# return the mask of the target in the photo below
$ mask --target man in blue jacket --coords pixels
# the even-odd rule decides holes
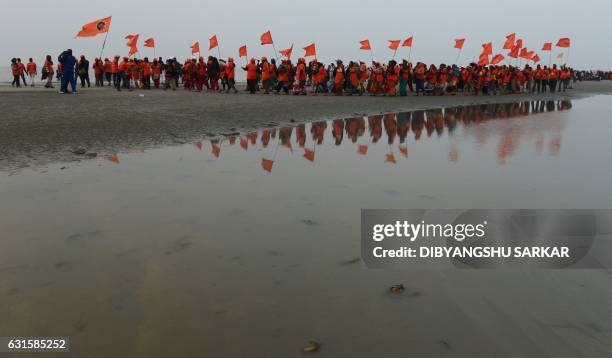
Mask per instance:
[[[77,63],[76,58],[73,56],[71,48],[59,54],[61,55],[58,58],[58,62],[62,64],[62,68],[61,87],[60,92],[61,94],[68,93],[67,89],[68,81],[70,82],[72,93],[76,94],[76,85],[75,68]]]

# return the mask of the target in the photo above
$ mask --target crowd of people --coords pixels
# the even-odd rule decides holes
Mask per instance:
[[[314,95],[337,95],[406,96],[410,93],[415,95],[478,94],[489,95],[513,93],[539,93],[565,91],[577,80],[588,79],[584,71],[576,71],[566,66],[525,65],[521,66],[509,64],[483,65],[472,63],[466,66],[439,64],[412,63],[407,60],[399,62],[392,60],[384,64],[375,60],[369,65],[361,61],[350,61],[345,64],[341,59],[327,65],[316,60],[298,59],[296,63],[286,58],[280,60],[263,57],[258,60],[252,58],[243,66],[237,66],[233,58],[219,59],[213,56],[186,59],[183,63],[175,58],[165,60],[160,57],[153,60],[115,56],[111,59],[94,59],[92,64],[83,56],[77,59],[69,49],[59,56],[56,65],[48,54],[41,69],[41,77],[47,88],[53,88],[54,73],[61,84],[60,93],[69,93],[68,84],[73,94],[77,92],[77,78],[82,87],[90,87],[90,68],[93,72],[95,87],[113,86],[117,91],[158,88],[175,90],[181,87],[189,91],[239,92],[236,88],[236,75],[237,67],[246,72],[246,90],[253,94],[257,92],[302,95],[310,93]],[[37,65],[31,57],[26,65],[16,57],[10,62],[14,86],[26,85],[26,74],[32,87],[38,72]]]

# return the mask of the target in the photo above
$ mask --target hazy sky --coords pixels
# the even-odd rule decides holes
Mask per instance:
[[[142,40],[152,36],[157,41],[157,56],[184,58],[190,56],[189,45],[199,40],[203,50],[208,50],[208,38],[217,33],[222,57],[237,56],[238,46],[247,44],[250,56],[273,55],[272,46],[260,46],[259,35],[271,29],[277,51],[294,44],[294,57],[303,55],[302,47],[312,42],[316,43],[319,60],[328,61],[336,58],[370,60],[370,52],[359,50],[358,40],[369,38],[377,60],[388,60],[393,52],[387,48],[387,40],[414,36],[413,59],[429,62],[454,62],[457,52],[452,48],[455,38],[467,38],[460,62],[474,61],[484,42],[493,41],[494,54],[500,52],[505,35],[515,31],[527,48],[537,50],[545,63],[549,57],[539,51],[545,41],[553,42],[562,37],[571,37],[572,45],[569,62],[577,68],[612,69],[612,47],[608,43],[606,27],[612,10],[612,0],[557,1],[545,0],[511,0],[505,1],[475,0],[453,1],[449,0],[427,1],[390,0],[373,2],[335,0],[283,1],[219,1],[197,0],[166,1],[114,0],[79,1],[57,0],[3,0],[3,19],[0,23],[0,56],[6,65],[12,57],[35,57],[39,62],[45,54],[58,55],[61,50],[68,48],[92,58],[98,56],[104,37],[73,39],[83,24],[109,15],[113,16],[104,55],[127,54],[124,37],[128,34],[139,33],[141,40],[139,57],[153,56],[152,50],[142,47]],[[408,58],[408,47],[398,50],[397,58]]]

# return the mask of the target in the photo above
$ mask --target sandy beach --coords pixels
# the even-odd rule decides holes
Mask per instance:
[[[236,95],[188,92],[181,89],[174,92],[161,90],[117,92],[109,88],[85,88],[76,95],[60,95],[55,91],[40,87],[15,89],[5,85],[0,88],[0,110],[3,114],[0,123],[0,167],[18,168],[58,161],[70,161],[83,159],[83,150],[88,153],[104,153],[144,149],[161,145],[186,143],[197,139],[241,133],[257,128],[276,126],[306,121],[403,111],[474,104],[557,99],[575,99],[597,94],[612,93],[612,81],[576,83],[573,90],[563,93],[536,95],[531,94],[486,96],[396,97],[305,96],[249,94],[242,92]]]

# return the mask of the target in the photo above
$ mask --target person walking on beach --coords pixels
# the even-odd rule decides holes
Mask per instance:
[[[45,80],[46,78],[45,88],[55,88],[52,84],[53,77],[54,73],[54,68],[52,58],[50,55],[47,55],[42,70],[42,79]]]
[[[11,72],[13,76],[13,80],[11,84],[12,87],[21,87],[20,82],[19,66],[18,66],[16,58],[12,58],[14,59],[11,59]]]
[[[104,85],[103,80],[104,82],[104,68],[103,63],[100,59],[96,58],[95,57],[93,66],[95,79],[95,87],[103,87]]]
[[[78,62],[78,75],[80,79],[81,87],[85,87],[85,82],[87,85],[87,87],[90,87],[89,68],[89,62],[85,57],[84,55],[80,55],[80,59]]]
[[[228,57],[228,63],[226,68],[226,72],[228,84],[227,94],[228,93],[232,90],[236,93],[238,92],[235,86],[235,68],[236,66],[232,57]]]
[[[26,67],[28,75],[30,79],[31,85],[31,87],[34,87],[35,78],[37,74],[37,66],[35,62],[30,57],[28,63]]]
[[[170,88],[174,91],[175,91],[177,86],[177,82],[174,77],[178,75],[175,70],[174,61],[170,59],[168,59],[164,67],[165,79],[164,86],[164,90]]]
[[[257,82],[258,78],[257,73],[257,67],[256,62],[254,58],[251,58],[249,63],[244,67],[243,66],[243,70],[247,71],[247,87],[250,93],[251,94],[255,94],[256,90]]]
[[[108,84],[108,86],[111,86],[112,78],[112,65],[111,61],[107,58],[105,58],[102,66],[103,68],[104,78]]]
[[[17,62],[19,73],[19,75],[25,87],[27,84],[25,76],[26,69],[20,58],[17,58]]]
[[[76,88],[76,83],[75,70],[77,62],[76,58],[73,56],[71,48],[61,53],[57,60],[61,66],[61,81],[60,94],[70,93],[67,90],[68,83],[70,83],[73,95],[77,93]]]

